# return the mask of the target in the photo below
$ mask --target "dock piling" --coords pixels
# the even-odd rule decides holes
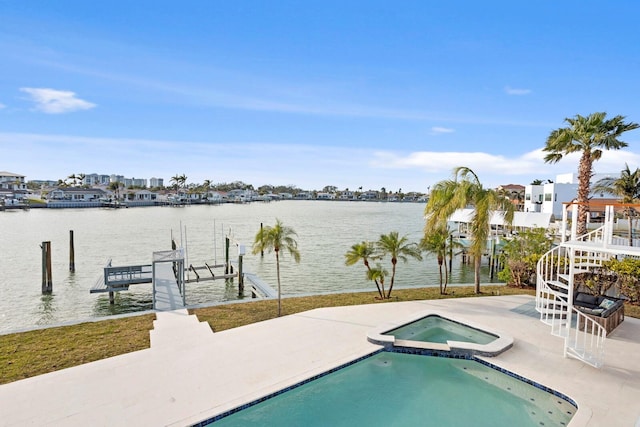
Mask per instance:
[[[229,274],[230,270],[230,266],[229,251],[230,241],[229,237],[225,237],[225,274]]]
[[[42,254],[42,294],[48,294],[52,293],[52,274],[51,251],[51,241],[46,241],[41,244]]]
[[[244,245],[239,245],[238,266],[238,297],[243,297],[244,293],[244,287],[243,266],[243,257],[245,252]]]
[[[73,273],[75,272],[75,264],[74,243],[74,231],[70,229],[70,238],[69,267],[69,271]]]
[[[260,228],[261,244],[261,248],[263,248],[264,247],[263,242],[263,223],[260,223]],[[261,257],[264,257],[264,249],[261,249]]]

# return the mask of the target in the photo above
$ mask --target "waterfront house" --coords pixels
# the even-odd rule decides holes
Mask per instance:
[[[20,191],[18,190],[26,191],[27,189],[25,181],[25,176],[9,172],[4,171],[0,171],[0,190]]]
[[[139,190],[134,193],[133,192],[134,196],[133,200],[136,201],[153,201],[157,200],[157,194],[148,190]]]
[[[353,200],[355,197],[354,192],[346,190],[344,191],[342,191],[339,197],[340,200]]]
[[[83,202],[97,201],[107,197],[108,195],[105,190],[98,188],[63,187],[59,187],[49,192],[47,196],[48,200],[53,201],[85,201]]]
[[[217,191],[210,191],[212,190],[205,192],[203,195],[203,199],[205,202],[212,203],[220,203],[223,201],[223,197],[221,193]]]
[[[321,192],[319,193],[317,193],[317,200],[334,200],[335,198],[335,194],[331,193]]]
[[[361,194],[359,197],[360,200],[377,200],[378,198],[378,192],[369,190]]]
[[[309,200],[313,199],[313,195],[311,193],[307,192],[299,192],[295,194],[295,199],[300,200]]]
[[[25,176],[5,171],[0,171],[0,199],[1,199],[13,202],[22,202],[28,193],[25,181]]]

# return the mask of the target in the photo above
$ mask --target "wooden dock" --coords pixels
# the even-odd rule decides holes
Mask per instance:
[[[157,263],[155,269],[155,282],[154,286],[155,290],[154,305],[154,310],[165,311],[180,309],[185,307],[183,296],[174,274],[173,268],[171,263]]]
[[[147,264],[123,266],[112,266],[112,260],[108,261],[93,287],[90,289],[90,293],[109,293],[110,304],[115,304],[115,293],[129,290],[130,285],[148,283],[153,283],[153,309],[160,311],[174,310],[184,308],[186,304],[186,284],[214,280],[238,278],[238,273],[223,274],[214,274],[213,269],[223,267],[225,265],[208,265],[206,262],[204,267],[195,267],[191,265],[185,270],[180,251],[154,252],[153,264]],[[243,273],[243,277],[250,281],[252,298],[265,298],[269,299],[278,297],[276,291],[254,274],[250,273]],[[195,277],[185,278],[185,273],[192,273]],[[204,275],[199,274],[202,270],[206,271]]]

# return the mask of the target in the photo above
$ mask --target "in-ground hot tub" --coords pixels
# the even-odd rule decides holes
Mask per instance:
[[[469,320],[455,319],[433,312],[428,312],[394,323],[385,325],[370,332],[367,337],[369,341],[387,347],[400,347],[449,352],[465,355],[473,355],[494,356],[503,352],[513,345],[513,338],[507,334],[478,325]]]

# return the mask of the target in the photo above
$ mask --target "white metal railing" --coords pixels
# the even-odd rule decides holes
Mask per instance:
[[[604,358],[604,342],[606,338],[606,330],[591,318],[573,307],[574,283],[574,275],[598,267],[606,260],[610,258],[610,254],[592,249],[586,250],[562,245],[549,250],[537,263],[536,302],[536,309],[540,314],[540,320],[551,327],[552,335],[564,338],[564,355],[576,358],[595,367],[601,366]],[[595,239],[603,231],[599,229],[589,234]]]
[[[588,364],[597,368],[601,367],[604,361],[604,346],[607,334],[606,329],[592,318],[574,308],[571,314],[576,316],[575,322],[569,322],[569,327],[567,335],[565,339],[564,355],[576,358]]]
[[[536,309],[540,314],[540,320],[551,327],[553,335],[566,337],[567,321],[567,315],[570,308],[569,301],[570,287],[570,261],[567,255],[568,248],[557,246],[549,251],[538,261],[537,268],[537,274]]]

